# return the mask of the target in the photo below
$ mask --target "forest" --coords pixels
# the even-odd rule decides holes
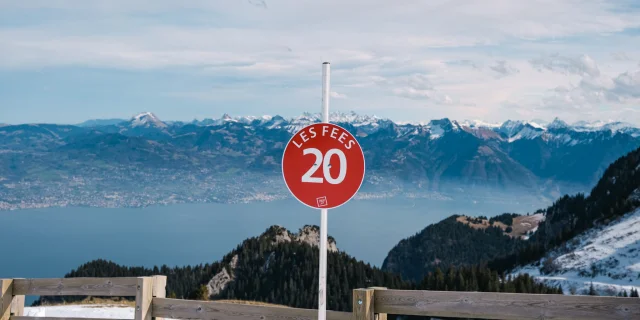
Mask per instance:
[[[302,308],[317,308],[318,268],[318,248],[305,243],[295,242],[276,242],[269,232],[271,228],[261,236],[248,239],[218,262],[193,266],[173,267],[164,266],[151,268],[122,266],[110,261],[96,260],[87,263],[68,273],[65,277],[123,277],[161,275],[167,275],[167,293],[169,297],[188,299],[232,299],[258,301]],[[561,288],[550,287],[536,283],[528,274],[512,278],[480,266],[437,268],[419,281],[408,281],[395,274],[382,271],[378,268],[358,260],[343,252],[329,252],[328,257],[327,282],[327,303],[330,310],[351,311],[351,297],[353,289],[377,286],[393,289],[409,289],[459,291],[512,292],[527,293],[561,293]],[[215,296],[209,296],[206,286],[210,279],[224,267],[234,278],[221,293]],[[81,300],[87,297],[48,296],[39,298],[34,304],[51,304]],[[239,257],[235,269],[231,267],[230,262],[235,255]]]
[[[382,266],[382,270],[400,274],[406,279],[419,281],[429,272],[433,272],[436,268],[445,269],[449,266],[469,266],[485,264],[497,257],[512,253],[518,249],[523,241],[505,235],[503,230],[497,227],[489,227],[485,229],[475,229],[457,221],[458,215],[453,215],[435,224],[430,225],[417,234],[401,241],[390,251]],[[504,215],[501,220],[508,220]]]

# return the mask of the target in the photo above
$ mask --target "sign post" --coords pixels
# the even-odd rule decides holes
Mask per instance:
[[[326,289],[327,267],[327,237],[328,209],[339,207],[350,200],[357,193],[364,179],[365,165],[364,154],[355,137],[345,129],[329,122],[330,64],[324,61],[322,77],[322,122],[310,125],[297,132],[291,139],[285,148],[282,161],[282,167],[283,177],[288,188],[294,197],[305,205],[320,210],[321,214],[319,248],[319,255],[318,320],[326,320]]]
[[[327,247],[328,235],[327,231],[328,225],[328,209],[323,208],[321,211],[320,236],[319,243],[319,268],[318,315],[318,320],[326,320],[326,285],[327,263]],[[330,65],[328,62],[324,62],[322,66],[322,123],[329,123],[330,72]]]

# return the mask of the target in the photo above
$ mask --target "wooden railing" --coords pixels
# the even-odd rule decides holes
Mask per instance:
[[[640,320],[640,299],[634,298],[497,293],[387,290],[383,287],[353,290],[353,313],[328,311],[327,320],[387,320],[387,314],[444,317],[514,320],[572,320],[576,319],[595,320]],[[210,301],[197,301],[165,298],[166,276],[161,276],[131,278],[74,278],[52,279],[0,279],[0,320],[79,320],[83,318],[24,317],[24,295],[128,296],[135,297],[135,320],[169,319],[238,320],[317,320],[317,310],[270,306],[238,304]]]
[[[354,313],[360,308],[366,314],[359,319],[373,320],[375,313],[424,316],[511,320],[534,320],[548,319],[559,320],[563,319],[570,320],[580,319],[589,320],[640,319],[640,299],[634,298],[532,294],[477,292],[406,291],[402,290],[367,289],[356,289],[354,293]]]

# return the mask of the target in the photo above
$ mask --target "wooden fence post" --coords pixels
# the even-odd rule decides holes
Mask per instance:
[[[14,316],[23,316],[24,314],[25,300],[25,296],[23,295],[15,295],[17,296],[13,296],[13,299],[11,307],[11,314]]]
[[[374,289],[355,289],[353,292],[353,320],[375,320],[374,311]]]
[[[387,313],[375,313],[375,320],[387,320]],[[383,290],[387,290],[387,288],[385,287],[370,287],[370,289],[374,289],[376,291]],[[374,304],[374,313],[375,311],[375,301],[372,301],[372,304]],[[374,299],[375,297],[375,291],[374,293]]]
[[[137,277],[137,283],[135,315],[135,320],[151,320],[152,316],[152,310],[153,288],[154,282],[152,277]]]
[[[11,309],[13,294],[12,296],[13,279],[0,279],[0,320],[9,320],[11,313]]]
[[[167,277],[165,276],[161,276],[155,275],[157,276],[153,276],[153,291],[152,295],[153,297],[162,298],[166,298],[166,289]],[[158,320],[164,320],[164,318],[157,317],[153,317],[153,310],[151,310],[152,315],[153,319]]]
[[[13,297],[11,307],[11,314],[14,316],[23,316],[24,314],[25,300],[25,295],[13,295]],[[14,278],[14,280],[19,279],[24,279],[22,278]]]
[[[0,320],[8,320],[12,316],[22,316],[24,313],[24,301],[25,303],[24,295],[14,295],[13,288],[14,279],[0,279]]]

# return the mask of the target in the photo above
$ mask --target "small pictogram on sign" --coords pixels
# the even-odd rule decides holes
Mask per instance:
[[[318,207],[323,207],[328,205],[327,202],[326,196],[322,196],[324,197],[318,197],[317,200],[316,198]]]

